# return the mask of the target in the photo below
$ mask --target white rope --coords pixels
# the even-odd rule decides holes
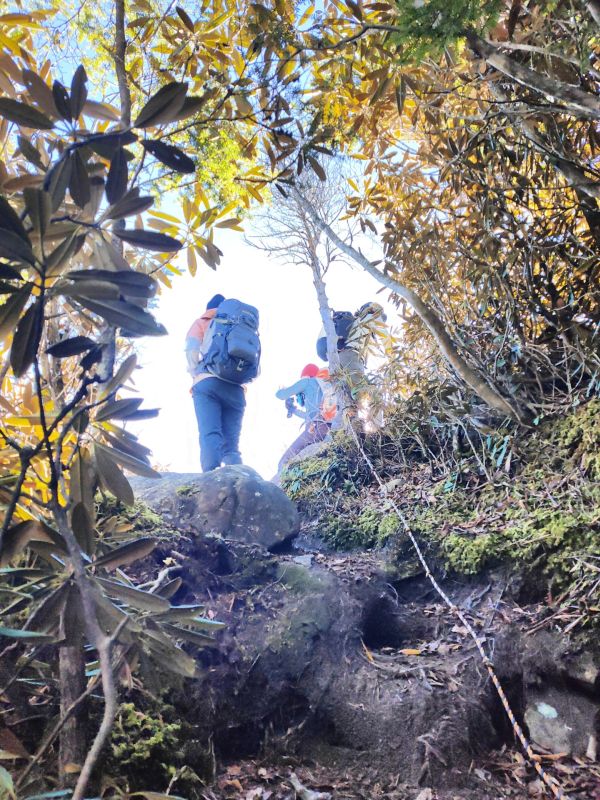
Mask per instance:
[[[435,590],[449,608],[458,618],[463,625],[474,642],[495,688],[505,711],[512,725],[514,732],[527,756],[543,782],[550,790],[557,800],[569,800],[568,796],[545,771],[539,762],[539,757],[534,752],[511,708],[508,700],[484,647],[487,641],[485,636],[479,636],[460,608],[455,604],[441,587],[432,573],[415,536],[405,516],[394,499],[389,495],[387,487],[379,475],[372,462],[364,450],[353,426],[348,424],[357,446],[363,458],[387,500],[398,516],[406,534],[409,538],[426,575]]]

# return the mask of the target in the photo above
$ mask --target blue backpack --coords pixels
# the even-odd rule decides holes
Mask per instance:
[[[200,356],[200,367],[216,377],[234,384],[245,384],[257,377],[259,370],[261,348],[258,330],[259,322],[259,314],[256,308],[234,299],[225,299],[218,307],[215,317],[211,320],[203,340]]]

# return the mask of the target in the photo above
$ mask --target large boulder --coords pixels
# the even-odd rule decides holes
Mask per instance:
[[[173,526],[204,536],[208,534],[218,534],[227,539],[249,543],[258,543],[268,548],[272,548],[294,537],[299,531],[299,517],[295,506],[282,490],[273,484],[264,480],[252,468],[242,465],[223,467],[205,474],[165,473],[158,479],[136,478],[131,480],[136,496]]]

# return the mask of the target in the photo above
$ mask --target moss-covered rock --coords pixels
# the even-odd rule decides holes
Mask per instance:
[[[297,594],[309,594],[313,592],[323,591],[326,581],[323,574],[307,568],[299,564],[286,562],[279,565],[277,572],[277,579],[291,591]]]
[[[519,456],[520,464],[510,482],[502,479],[484,483],[474,491],[460,487],[450,493],[436,492],[436,503],[413,514],[413,525],[419,533],[438,545],[447,567],[456,573],[472,575],[500,563],[510,563],[526,574],[539,574],[554,590],[565,590],[572,581],[578,560],[600,556],[600,492],[597,485],[598,453],[600,442],[600,401],[593,401],[563,418],[546,421],[524,440]]]
[[[326,543],[337,549],[343,549],[370,548],[382,545],[400,529],[400,521],[397,514],[374,504],[358,509],[354,503],[348,503],[342,514],[338,511],[324,514],[319,521],[319,532]]]
[[[444,472],[418,462],[391,463],[381,456],[381,432],[375,443],[364,443],[388,486],[388,496],[380,491],[371,474],[368,481],[358,462],[362,458],[353,441],[339,439],[317,457],[296,463],[284,476],[284,488],[298,498],[302,515],[331,547],[340,549],[371,548],[386,544],[394,562],[392,573],[415,575],[420,568],[402,530],[399,518],[389,498],[401,509],[432,562],[454,574],[471,575],[499,565],[509,565],[541,593],[547,590],[566,591],[585,573],[585,560],[600,558],[600,400],[592,400],[561,417],[545,419],[532,431],[502,431],[501,435],[488,434],[478,439],[479,453],[474,442],[455,456],[452,468]]]

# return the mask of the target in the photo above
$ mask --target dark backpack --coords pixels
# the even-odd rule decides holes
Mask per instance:
[[[355,320],[355,316],[350,312],[342,311],[340,312],[333,312],[333,322],[338,338],[337,346],[339,350],[343,349],[352,326]],[[317,354],[322,360],[327,361],[327,344],[326,337],[320,337],[317,341]]]
[[[344,312],[333,312],[333,320],[335,329],[338,336],[338,350],[344,345],[349,334],[352,326],[355,320],[355,316],[350,312],[342,311]],[[339,341],[341,338],[342,342]]]
[[[233,384],[245,384],[256,378],[259,372],[261,349],[258,331],[259,321],[258,309],[234,299],[225,299],[218,307],[215,317],[211,320],[202,343],[200,358],[201,367],[214,376]]]

